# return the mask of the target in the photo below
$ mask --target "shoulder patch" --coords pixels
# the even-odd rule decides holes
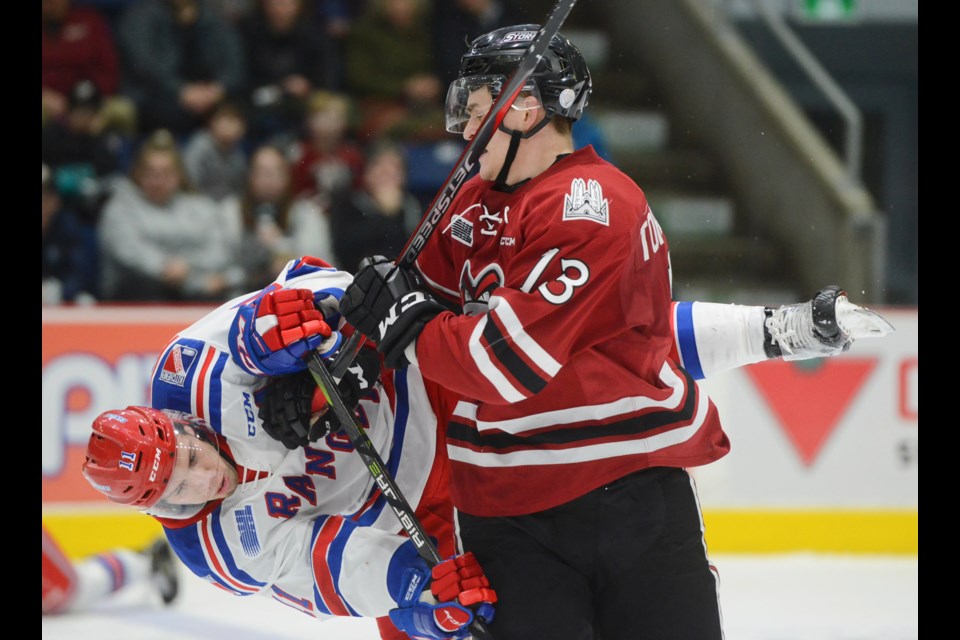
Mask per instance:
[[[571,191],[564,198],[563,220],[590,220],[608,227],[608,200],[603,197],[601,186],[596,180],[591,179],[586,182],[581,178],[575,178],[571,184]]]
[[[183,387],[192,366],[196,358],[197,350],[193,348],[179,344],[175,344],[165,359],[160,372],[159,377],[162,382],[178,386]]]
[[[443,231],[445,232],[449,230],[452,238],[469,247],[473,246],[473,223],[460,214],[453,215],[451,221]]]

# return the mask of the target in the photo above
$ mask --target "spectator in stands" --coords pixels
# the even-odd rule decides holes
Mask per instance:
[[[96,228],[62,206],[62,201],[54,188],[52,174],[48,166],[42,164],[42,304],[59,304],[65,302],[89,303],[95,300],[98,294],[98,254]]]
[[[113,37],[108,23],[93,7],[73,6],[72,0],[41,0],[42,20],[41,77],[43,121],[64,117],[68,108],[68,94],[82,80],[90,80],[103,95],[112,95],[117,91],[119,79],[119,65]]]
[[[251,131],[258,142],[276,134],[298,129],[303,120],[307,99],[312,91],[328,86],[326,80],[327,67],[324,37],[304,15],[304,0],[259,0],[256,9],[241,25],[246,58],[249,89],[247,97],[251,107],[250,115]]]
[[[233,256],[229,251],[220,211],[215,202],[208,197],[187,193],[184,170],[175,140],[169,131],[159,130],[146,140],[139,151],[132,170],[132,181],[120,180],[105,207],[100,226],[103,294],[105,298],[115,300],[162,301],[218,301],[234,286],[242,282],[243,272],[237,268],[231,268]]]
[[[206,0],[206,3],[220,16],[233,25],[238,25],[251,14],[254,10],[257,0]]]
[[[443,89],[435,69],[434,48],[429,27],[426,0],[372,0],[366,14],[353,25],[346,41],[345,60],[347,85],[359,99],[361,113],[360,140],[374,139],[407,119],[426,111],[436,112],[439,119],[431,129],[436,137],[443,137],[441,93]]]
[[[294,192],[300,196],[316,197],[322,205],[328,204],[331,198],[343,190],[358,187],[363,165],[363,153],[359,147],[348,135],[349,101],[345,96],[327,92],[317,92],[310,99],[305,124],[306,138],[298,144],[294,152],[295,164],[293,179]]]
[[[160,538],[142,551],[119,547],[75,562],[69,559],[42,523],[42,615],[52,615],[85,612],[105,603],[122,593],[129,593],[131,589],[148,585],[148,591],[159,597],[166,606],[178,596],[179,582],[174,554],[165,538]]]
[[[290,163],[282,151],[272,145],[263,145],[252,154],[246,188],[242,197],[230,197],[223,203],[224,225],[232,251],[245,274],[244,291],[260,288],[270,283],[288,260],[302,255],[321,256],[335,263],[327,215],[313,198],[295,198],[292,189]]]
[[[444,2],[438,2],[433,4],[433,24],[432,33],[435,46],[438,69],[445,87],[458,77],[460,61],[465,45],[477,37],[498,28],[516,24],[535,23],[543,18],[532,12],[526,12],[512,3],[505,0],[455,0]]]
[[[348,271],[356,270],[362,258],[373,255],[398,256],[423,213],[421,205],[406,187],[406,168],[402,149],[390,143],[381,142],[370,151],[363,175],[363,187],[335,201],[331,213],[334,235],[334,249],[341,262],[341,267]]]
[[[53,172],[55,184],[64,205],[91,222],[96,222],[105,199],[109,193],[110,183],[120,172],[121,157],[125,143],[118,133],[104,130],[104,116],[101,110],[102,96],[96,85],[90,80],[81,80],[68,94],[68,109],[64,117],[43,127],[41,148],[42,162],[48,165]]]
[[[184,165],[190,182],[201,192],[218,201],[230,195],[237,194],[242,190],[246,174],[247,160],[244,144],[247,127],[247,122],[244,114],[236,104],[229,102],[222,102],[212,111],[205,128],[197,131],[190,138],[183,151]]]
[[[324,35],[323,42],[325,49],[327,65],[326,80],[329,89],[339,91],[344,90],[345,84],[344,80],[343,53],[344,44],[349,33],[357,19],[364,14],[367,8],[368,0],[315,0],[312,6],[311,19],[316,28]]]
[[[120,18],[118,32],[124,70],[123,90],[137,105],[141,132],[164,127],[178,134],[186,134],[199,127],[218,103],[226,97],[236,96],[244,84],[244,64],[241,40],[232,26],[200,0],[142,0],[130,5]]]

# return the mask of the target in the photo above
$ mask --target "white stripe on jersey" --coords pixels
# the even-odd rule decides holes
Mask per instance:
[[[520,289],[523,293],[529,293],[532,289],[554,256],[560,251],[559,248],[555,248],[545,252],[541,258],[528,275]]]
[[[514,467],[528,465],[563,465],[600,460],[628,455],[646,454],[685,442],[691,438],[703,424],[709,412],[709,399],[706,393],[699,393],[698,402],[694,420],[690,425],[643,438],[552,450],[546,449],[528,450],[499,453],[489,451],[479,452],[452,444],[448,444],[448,453],[451,460],[481,467]]]
[[[491,312],[500,318],[508,334],[513,340],[515,345],[521,350],[543,371],[553,378],[559,371],[562,366],[526,332],[520,320],[512,308],[505,299],[497,296],[491,296],[490,303]]]
[[[518,402],[527,398],[515,388],[512,384],[494,364],[481,341],[484,329],[489,320],[488,316],[483,316],[476,326],[469,339],[469,350],[479,370],[491,383],[500,395],[508,402]]]
[[[517,418],[494,421],[476,420],[477,405],[468,402],[460,401],[454,411],[453,415],[469,419],[476,422],[476,426],[479,432],[497,430],[516,435],[542,428],[585,421],[604,420],[617,416],[655,408],[675,411],[683,401],[686,389],[684,381],[665,363],[660,371],[660,380],[673,390],[669,396],[660,402],[645,396],[637,396],[622,398],[608,403],[574,407],[533,414]]]

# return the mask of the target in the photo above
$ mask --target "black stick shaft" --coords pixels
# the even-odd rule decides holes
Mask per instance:
[[[412,268],[416,260],[474,167],[480,155],[506,115],[510,107],[525,85],[546,52],[553,37],[559,33],[560,28],[577,0],[558,0],[533,42],[527,50],[519,65],[494,103],[475,135],[470,141],[425,214],[414,233],[408,241],[395,263],[402,268]]]
[[[318,353],[314,352],[308,360],[308,367],[315,381],[324,394],[344,430],[394,512],[421,557],[432,567],[444,560],[423,527],[411,506],[392,477],[388,472],[386,466],[372,442],[356,421],[339,394],[335,380],[324,364]],[[483,622],[475,617],[470,626],[471,632],[477,638],[488,640],[493,639]]]
[[[465,149],[413,234],[395,262],[398,267],[411,268],[474,167],[478,158],[544,55],[553,37],[557,34],[577,0],[558,0],[538,34],[478,130]],[[422,558],[432,567],[442,561],[439,552],[426,533],[410,505],[389,473],[370,439],[357,424],[352,413],[346,406],[339,393],[334,375],[327,369],[319,355],[314,352],[308,360],[308,365],[316,383],[323,392],[339,421]],[[362,338],[357,331],[343,346],[334,366],[339,378],[344,374],[361,346]],[[493,640],[484,623],[475,617],[469,628],[474,636],[483,640]]]

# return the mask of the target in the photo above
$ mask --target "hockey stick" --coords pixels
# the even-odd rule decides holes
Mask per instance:
[[[387,470],[386,466],[369,437],[357,423],[351,410],[346,406],[337,389],[336,381],[317,352],[313,352],[308,360],[308,367],[316,383],[323,393],[347,435],[361,457],[373,478],[422,558],[432,567],[445,560],[423,528],[413,509]],[[487,640],[493,640],[484,623],[475,616],[469,627],[475,637]]]
[[[417,258],[475,166],[477,161],[490,139],[501,124],[509,109],[534,71],[577,0],[558,0],[516,69],[481,124],[477,132],[469,142],[427,210],[413,234],[408,240],[395,262],[398,268],[412,268]],[[340,379],[359,351],[364,339],[360,332],[355,332],[342,347],[332,366],[333,376]]]
[[[411,268],[475,166],[479,157],[536,68],[556,34],[574,6],[577,0],[558,0],[513,74],[470,141],[395,262],[397,268]],[[308,367],[339,421],[422,558],[432,567],[443,560],[436,547],[425,532],[414,511],[390,475],[372,442],[357,424],[352,413],[347,407],[339,394],[336,381],[343,376],[362,346],[363,336],[356,331],[342,347],[330,370],[326,368],[320,356],[315,351],[309,358]],[[482,621],[475,617],[470,626],[471,632],[479,638],[492,638]]]

